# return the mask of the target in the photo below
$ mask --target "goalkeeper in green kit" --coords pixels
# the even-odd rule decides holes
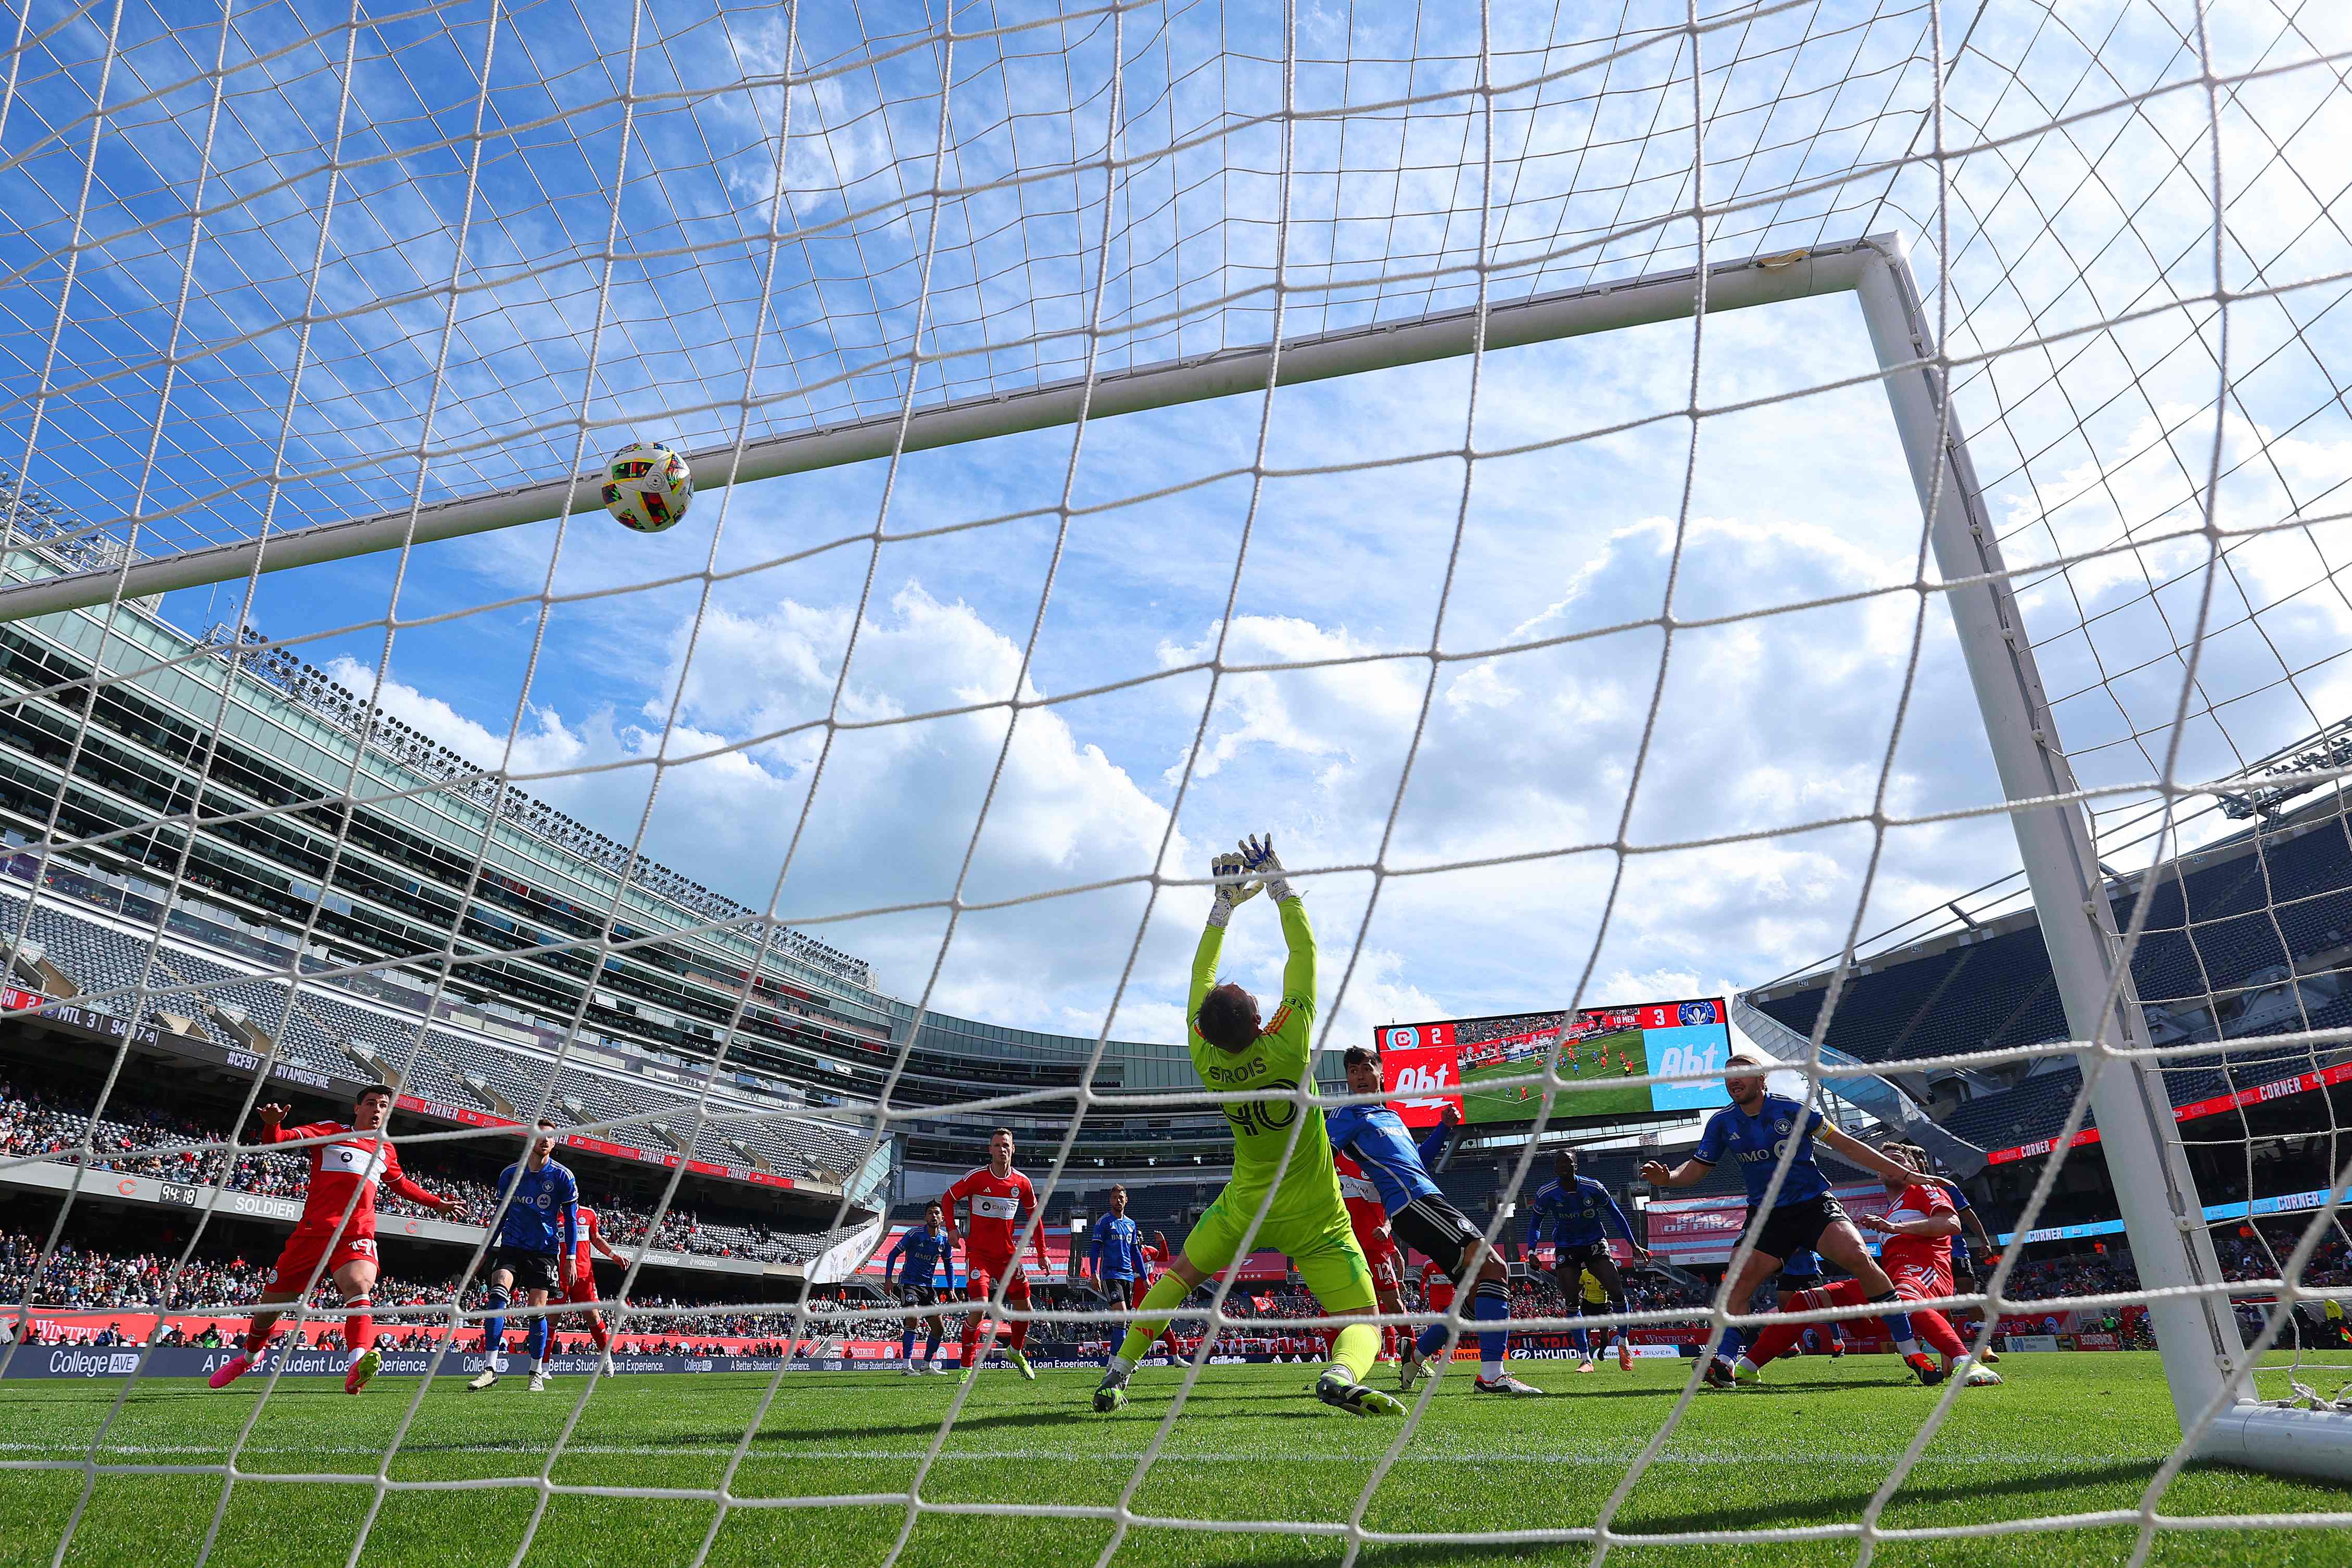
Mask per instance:
[[[1274,1190],[1255,1244],[1286,1253],[1329,1317],[1369,1316],[1375,1309],[1374,1283],[1344,1206],[1320,1108],[1283,1098],[1236,1100],[1222,1108],[1235,1134],[1232,1178],[1137,1310],[1157,1316],[1132,1324],[1094,1396],[1094,1409],[1108,1414],[1126,1405],[1129,1374],[1192,1290],[1232,1264],[1251,1222]],[[1311,1026],[1316,1008],[1316,950],[1308,918],[1273,849],[1271,835],[1213,860],[1216,896],[1194,958],[1188,1007],[1188,1042],[1196,1070],[1209,1089],[1290,1093],[1311,1080]],[[1236,984],[1216,984],[1217,961],[1231,912],[1263,889],[1271,892],[1277,905],[1287,951],[1282,1001],[1269,1023],[1261,1023],[1257,1000]],[[1340,1328],[1315,1391],[1321,1402],[1361,1415],[1402,1415],[1401,1402],[1363,1384],[1381,1343],[1378,1326],[1363,1321]]]

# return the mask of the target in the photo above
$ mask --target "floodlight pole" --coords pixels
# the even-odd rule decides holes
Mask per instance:
[[[2147,1049],[2150,1040],[2128,972],[2087,816],[2066,758],[1956,413],[1945,407],[1946,383],[1932,323],[1913,277],[1902,236],[1874,237],[1881,259],[1860,275],[1855,287],[1928,527],[1937,568],[1946,582],[1975,579],[1944,594],[1966,659],[2006,799],[2053,803],[2010,812],[2072,1038],[2121,1049]],[[2330,1477],[2352,1475],[2352,1418],[2263,1406],[2253,1401],[2250,1365],[2197,1192],[2160,1076],[2147,1060],[2081,1055],[2103,1150],[2142,1286],[2154,1292],[2189,1288],[2202,1293],[2157,1298],[2147,1304],[2178,1417],[2186,1434],[2211,1417],[2197,1445],[2199,1457]]]

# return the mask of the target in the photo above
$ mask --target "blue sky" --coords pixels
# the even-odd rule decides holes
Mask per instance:
[[[664,770],[644,842],[651,855],[764,908],[805,805],[805,831],[776,907],[803,921],[950,897],[991,901],[1202,864],[1242,832],[1272,827],[1294,865],[1370,862],[1417,869],[1614,841],[1661,662],[1657,627],[1444,666],[1371,655],[1494,647],[1659,616],[1678,538],[1674,613],[1717,617],[1885,587],[1867,601],[1677,634],[1626,842],[1733,841],[1628,858],[1604,935],[1612,850],[1391,879],[1339,871],[1311,882],[1339,1038],[1379,1021],[1730,990],[1834,952],[1856,920],[1873,832],[1809,825],[1871,808],[1909,817],[1987,805],[1998,794],[1946,616],[1911,593],[1921,524],[1880,390],[1855,307],[1838,298],[1710,319],[1698,352],[1688,322],[1490,354],[1478,375],[1462,360],[1113,420],[1058,430],[702,494],[678,530],[646,540],[593,516],[418,549],[405,561],[398,612],[410,618],[527,601],[399,632],[384,671],[386,704],[474,757],[550,776],[526,786],[626,841],[646,812],[652,767],[565,772],[635,757],[716,754]],[[785,58],[773,11],[668,8],[641,25],[639,90],[711,89],[642,106],[617,214],[608,191],[630,19],[625,5],[501,33],[487,117],[507,130],[464,205],[479,23],[364,36],[345,147],[375,159],[343,178],[296,417],[280,522],[390,505],[415,478],[411,446],[435,408],[429,496],[561,471],[584,396],[589,459],[636,435],[709,444],[762,328],[756,430],[892,406],[928,238],[939,64],[919,8],[868,11],[867,35],[804,34],[782,166],[791,229],[763,315],[758,294]],[[1972,365],[1962,405],[2014,565],[2200,524],[2219,381],[2205,106],[2182,5],[1991,6],[1952,76],[1947,141],[1986,148],[1806,194],[1799,187],[1917,146],[1927,11],[1818,4],[1713,17],[1701,41],[1715,255],[1904,227]],[[264,5],[234,19],[229,83],[210,173],[200,155],[217,21],[125,43],[108,102],[153,90],[103,148],[80,233],[104,237],[65,287],[100,37],[66,26],[0,131],[46,266],[0,329],[30,476],[98,518],[161,510],[153,537],[255,527],[302,314],[338,97],[339,16]],[[2352,438],[2336,386],[2351,357],[2333,283],[2351,247],[2331,214],[2347,108],[2332,72],[2303,68],[2225,94],[2223,159],[2231,308],[2221,526],[2306,525],[2231,543],[2179,776],[2207,779],[2352,709],[2340,659],[2352,606],[2336,588]],[[1078,367],[1104,221],[1099,160],[1108,110],[1108,24],[1004,12],[1006,41],[959,43],[950,184],[1046,171],[949,204],[935,252],[924,397],[1018,386]],[[1123,172],[1103,292],[1107,364],[1264,337],[1282,138],[1220,117],[1279,108],[1281,42],[1259,13],[1170,6],[1127,15]],[[1689,259],[1689,73],[1675,6],[1578,7],[1495,43],[1498,172],[1491,233],[1498,295]],[[1291,331],[1470,299],[1483,125],[1444,98],[1302,122],[1292,153]],[[1136,883],[964,916],[942,957],[939,907],[825,926],[896,991],[1011,1024],[1125,1037],[1170,1038],[1202,891],[1147,892]],[[2189,536],[2024,580],[2027,616],[2086,783],[2153,778],[2206,582],[2204,541]],[[1300,19],[1300,106],[1366,105],[1475,82],[1476,39],[1448,9],[1307,6]],[[395,557],[265,578],[250,618],[363,690],[377,679]],[[1866,902],[1864,934],[2015,868],[2006,821],[1983,816],[1890,829]],[[861,594],[866,596],[839,713],[854,722],[1007,699],[1035,625],[1027,692],[1111,691],[1024,713],[975,845],[1005,711],[839,731],[812,802],[810,774]],[[2216,68],[2252,71],[2348,47],[2341,19],[2245,8],[2216,28]],[[1213,648],[1247,523],[1225,659],[1314,667],[1226,676],[1202,724]],[[171,331],[196,177],[209,190],[192,307]],[[1272,930],[1246,923],[1226,961],[1245,980],[1272,981]],[[153,348],[249,337],[162,383]],[[169,600],[184,625],[230,615],[229,586]],[[606,227],[632,247],[595,332]],[[463,220],[468,250],[445,353],[446,282]],[[1011,518],[877,548],[861,536]],[[719,583],[645,581],[773,562]],[[60,363],[35,395],[61,299]],[[1948,49],[1977,9],[1948,6]]]

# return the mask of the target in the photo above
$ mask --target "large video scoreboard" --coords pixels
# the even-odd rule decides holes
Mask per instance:
[[[1538,1074],[1553,1047],[1561,1047],[1561,1074],[1573,1087],[1557,1096],[1550,1115],[1556,1121],[1704,1109],[1729,1103],[1720,1078],[1673,1084],[1628,1082],[1654,1073],[1721,1072],[1730,1050],[1727,1004],[1722,998],[1698,998],[1578,1010],[1383,1026],[1375,1032],[1392,1104],[1412,1126],[1431,1125],[1449,1103],[1459,1106],[1467,1123],[1528,1121],[1543,1107],[1538,1084],[1498,1086],[1495,1080]]]

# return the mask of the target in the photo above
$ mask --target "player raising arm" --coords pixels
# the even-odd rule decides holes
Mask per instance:
[[[1763,1216],[1753,1249],[1727,1292],[1728,1310],[1745,1315],[1759,1285],[1794,1254],[1809,1247],[1848,1273],[1861,1285],[1865,1301],[1890,1308],[1881,1315],[1906,1362],[1926,1384],[1942,1382],[1942,1373],[1921,1349],[1889,1277],[1870,1255],[1855,1226],[1833,1195],[1813,1152],[1816,1139],[1849,1162],[1898,1185],[1937,1179],[1916,1175],[1908,1164],[1880,1152],[1832,1126],[1808,1106],[1767,1090],[1764,1058],[1741,1052],[1728,1058],[1726,1085],[1732,1104],[1709,1117],[1692,1156],[1675,1168],[1652,1160],[1642,1166],[1641,1177],[1657,1186],[1682,1187],[1697,1184],[1728,1152],[1738,1161],[1752,1208],[1761,1204],[1782,1153],[1794,1142],[1786,1173],[1772,1209]],[[1727,1330],[1723,1345],[1705,1372],[1710,1384],[1730,1386],[1742,1337],[1737,1328]]]
[[[357,1394],[381,1368],[381,1353],[375,1349],[371,1295],[379,1272],[375,1231],[375,1201],[379,1182],[396,1194],[447,1215],[463,1209],[459,1200],[434,1195],[403,1173],[392,1142],[383,1131],[396,1094],[389,1085],[372,1085],[355,1097],[351,1123],[321,1122],[287,1128],[281,1125],[289,1107],[269,1103],[257,1107],[262,1143],[272,1144],[314,1138],[327,1139],[306,1149],[310,1168],[302,1215],[278,1261],[270,1284],[258,1299],[264,1308],[298,1300],[310,1289],[322,1268],[334,1278],[346,1314],[345,1339],[352,1356],[346,1369],[345,1392]],[[222,1389],[248,1371],[266,1346],[279,1311],[256,1310],[241,1349],[210,1375],[210,1387]]]
[[[1190,1291],[1230,1266],[1262,1204],[1266,1211],[1255,1244],[1285,1252],[1330,1317],[1370,1317],[1376,1299],[1370,1268],[1349,1225],[1320,1108],[1287,1097],[1228,1100],[1222,1108],[1234,1131],[1233,1176],[1189,1235],[1169,1270],[1146,1293],[1139,1309],[1160,1316],[1132,1323],[1094,1396],[1094,1409],[1107,1413],[1124,1407],[1132,1370]],[[1295,1095],[1313,1069],[1311,1027],[1316,1007],[1316,947],[1305,907],[1275,854],[1270,837],[1244,840],[1240,854],[1218,856],[1211,865],[1217,887],[1193,963],[1188,1005],[1190,1052],[1197,1072],[1210,1089]],[[1271,1020],[1262,1023],[1257,1000],[1242,986],[1215,979],[1224,931],[1234,909],[1262,887],[1277,903],[1287,953],[1282,999]],[[1381,1347],[1378,1329],[1368,1321],[1341,1326],[1314,1392],[1326,1404],[1362,1415],[1403,1413],[1401,1402],[1362,1383]]]

